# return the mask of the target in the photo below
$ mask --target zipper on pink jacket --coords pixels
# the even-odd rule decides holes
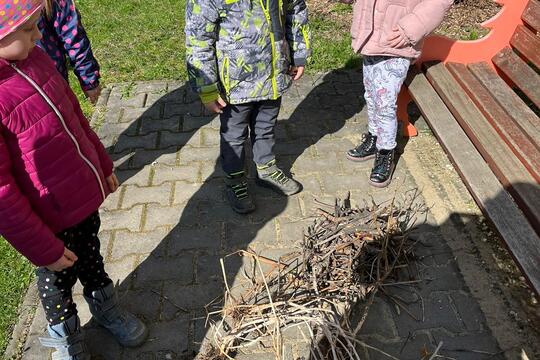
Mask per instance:
[[[106,196],[103,183],[102,182],[98,171],[88,158],[84,156],[76,139],[74,135],[70,131],[62,115],[58,109],[51,100],[39,86],[36,82],[22,71],[14,63],[10,63],[11,67],[20,75],[33,86],[44,99],[53,110],[59,119],[64,129],[74,144],[80,156],[87,164],[91,169],[96,177],[102,194],[103,200],[105,200]]]

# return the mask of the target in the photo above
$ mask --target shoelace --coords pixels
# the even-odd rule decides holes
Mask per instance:
[[[236,197],[240,200],[246,198],[248,195],[248,190],[247,183],[245,182],[241,182],[241,183],[234,185],[231,186],[234,192]]]
[[[282,170],[278,169],[268,176],[272,179],[281,184],[283,184],[287,183],[290,179],[284,174]]]
[[[369,136],[369,140],[367,134],[363,134],[362,137],[362,143],[356,148],[359,150],[365,151],[366,152],[371,148],[374,146],[376,139],[374,136]]]
[[[392,157],[390,153],[386,155],[384,155],[379,152],[377,152],[375,160],[374,169],[374,173],[380,174],[384,172],[384,171],[388,172],[390,170]]]

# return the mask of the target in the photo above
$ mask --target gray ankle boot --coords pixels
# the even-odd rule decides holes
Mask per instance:
[[[119,343],[126,347],[136,347],[141,345],[146,339],[148,335],[148,330],[144,323],[132,314],[124,310],[119,306],[116,292],[112,283],[103,288],[92,292],[91,296],[84,296],[89,305],[90,311],[97,322],[102,326],[109,330]]]
[[[257,175],[256,183],[260,186],[271,188],[277,193],[288,196],[296,194],[302,190],[302,185],[292,178],[287,176],[282,170],[277,167],[275,160],[273,160],[264,165],[257,165]]]
[[[48,326],[48,331],[50,338],[39,338],[41,344],[46,347],[55,348],[56,350],[52,355],[52,360],[90,360],[91,358],[90,354],[88,353],[80,327],[80,321],[78,316],[74,315],[63,322],[59,324]]]

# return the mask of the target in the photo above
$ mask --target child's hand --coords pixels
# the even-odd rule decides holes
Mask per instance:
[[[409,41],[402,31],[399,27],[395,26],[392,30],[392,32],[388,35],[387,40],[390,46],[394,48],[401,48],[409,44]]]
[[[113,173],[112,175],[106,178],[106,181],[108,185],[110,192],[113,193],[117,190],[119,186],[119,182],[115,174]]]
[[[294,81],[299,80],[303,75],[305,67],[303,66],[291,66],[289,70],[289,75],[291,75],[292,76]]]
[[[74,253],[70,250],[68,248],[64,248],[64,253],[61,258],[46,267],[48,270],[58,272],[70,267],[72,267],[74,264],[78,259],[78,258],[75,253]]]
[[[222,113],[224,108],[228,105],[226,103],[221,97],[218,97],[218,99],[208,103],[203,104],[207,110],[212,113]]]
[[[92,104],[95,104],[97,101],[100,95],[101,91],[101,86],[99,85],[95,88],[90,90],[84,91],[85,95],[89,100]]]

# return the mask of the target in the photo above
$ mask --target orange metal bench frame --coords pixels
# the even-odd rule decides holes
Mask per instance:
[[[451,62],[465,64],[481,62],[485,62],[498,72],[491,59],[500,51],[505,47],[509,45],[512,37],[518,25],[523,25],[522,16],[530,0],[494,0],[502,6],[500,12],[494,17],[481,24],[481,26],[491,30],[486,36],[478,40],[467,41],[455,40],[442,36],[433,35],[428,37],[425,41],[422,54],[415,64],[420,67],[422,63],[430,61],[441,61],[445,63]],[[403,134],[408,137],[417,136],[417,129],[409,121],[409,117],[407,111],[407,106],[412,100],[406,86],[404,85],[398,98],[398,118],[403,124]],[[507,79],[503,75],[502,79]]]

